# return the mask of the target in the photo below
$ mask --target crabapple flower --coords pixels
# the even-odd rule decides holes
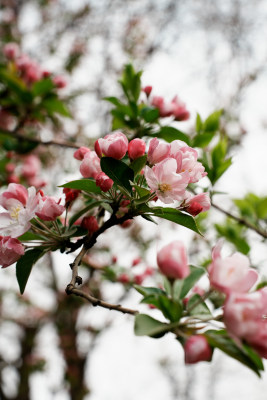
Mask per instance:
[[[5,45],[3,49],[3,53],[7,59],[12,60],[16,59],[19,55],[20,53],[20,49],[17,43],[13,42],[10,42]]]
[[[72,189],[68,188],[64,188],[63,191],[63,192],[65,195],[65,207],[69,207],[72,202],[78,197],[81,192],[80,190]]]
[[[166,276],[170,278],[177,279],[182,279],[186,277],[190,274],[190,270],[188,265],[187,256],[186,250],[183,243],[180,241],[174,241],[164,247],[158,252],[157,257],[157,261],[160,271]]]
[[[36,155],[32,154],[24,158],[24,161],[22,167],[21,173],[24,178],[26,178],[26,179],[35,177],[40,171],[41,167],[41,163],[39,159]]]
[[[248,292],[258,279],[258,274],[255,269],[249,268],[249,259],[244,255],[238,252],[237,252],[232,255],[225,258],[221,258],[220,252],[222,244],[220,241],[214,248],[212,252],[212,262],[208,269],[209,277],[211,286],[218,290],[227,294],[233,291],[240,293],[244,293]]]
[[[262,358],[267,358],[267,321],[266,317],[267,303],[267,289],[265,286],[264,288],[252,293],[241,293],[231,292],[229,296],[227,297],[224,308],[224,317],[223,319],[227,330],[236,341],[243,339],[257,351]]]
[[[81,226],[86,229],[91,233],[92,233],[96,232],[99,228],[99,226],[97,220],[95,216],[87,216],[89,217],[84,217],[82,221]]]
[[[20,241],[18,239],[12,238],[9,236],[0,236],[0,265],[2,265],[2,268],[5,268],[16,262],[23,254],[24,256],[24,247]]]
[[[114,132],[116,133],[109,134],[107,135],[103,138],[98,139],[95,143],[95,151],[99,157],[100,158],[101,158],[103,154],[108,157],[110,157],[114,158],[118,160],[122,159],[125,155],[128,149],[128,140],[126,136],[121,132]]]
[[[59,204],[60,200],[57,203],[54,198],[47,196],[43,196],[40,201],[39,204],[39,208],[37,212],[36,210],[36,215],[41,219],[45,221],[53,221],[65,211],[65,207],[64,206]]]
[[[177,121],[184,121],[189,119],[190,115],[190,114],[186,108],[185,104],[179,100],[177,96],[175,96],[171,102],[170,107],[172,110],[172,115],[176,118],[173,118]]]
[[[58,75],[53,78],[53,82],[58,89],[62,89],[62,88],[66,87],[67,83],[66,79],[65,78],[65,77]]]
[[[135,160],[135,159],[144,155],[146,150],[146,144],[143,139],[136,138],[129,142],[128,149],[128,154],[130,159]]]
[[[80,171],[83,177],[86,178],[93,178],[95,179],[97,175],[101,172],[100,161],[99,157],[97,155],[94,151],[90,151],[85,154],[81,164],[80,167]]]
[[[113,180],[108,177],[104,172],[100,172],[96,177],[96,185],[104,192],[108,192],[106,191],[110,190],[113,185]]]
[[[19,184],[11,183],[8,187],[6,191],[0,196],[0,205],[8,211],[0,213],[0,235],[9,236],[13,238],[17,237],[29,230],[31,226],[30,221],[36,214],[39,209],[39,203],[41,198],[40,194],[36,194],[36,190],[34,187],[26,188]]]
[[[179,174],[176,173],[177,167],[177,163],[175,159],[171,158],[167,158],[154,166],[153,169],[147,166],[144,168],[144,172],[147,183],[151,190],[156,193],[157,197],[164,203],[171,203],[177,200],[183,200],[185,193],[185,189],[189,182],[189,174],[186,172]]]
[[[148,160],[149,164],[153,165],[162,161],[169,156],[170,148],[170,144],[162,142],[159,141],[158,138],[154,138],[150,141],[149,145],[148,154]]]
[[[210,361],[212,356],[212,350],[208,343],[206,338],[202,335],[191,335],[186,341],[184,345],[185,359],[185,363],[188,364],[193,364],[202,361]]]
[[[142,88],[142,91],[147,95],[145,96],[149,97],[152,90],[152,86],[144,86],[146,87]]]
[[[204,212],[210,209],[211,204],[210,202],[210,198],[208,193],[203,193],[196,195],[195,196],[188,192],[186,192],[186,197],[184,209],[190,214],[194,216],[198,215],[200,212]]]
[[[153,107],[158,108],[160,117],[164,118],[172,115],[172,108],[170,104],[166,104],[164,98],[160,96],[154,96],[152,99],[151,104]]]
[[[83,146],[81,147],[74,152],[73,157],[78,160],[81,161],[83,160],[86,153],[90,152],[90,149],[87,148]]]

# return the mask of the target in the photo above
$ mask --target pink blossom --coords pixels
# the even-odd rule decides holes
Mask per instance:
[[[18,239],[12,238],[9,236],[0,236],[0,265],[4,268],[9,266],[17,261],[24,253],[24,247]]]
[[[31,226],[30,221],[36,214],[39,208],[40,194],[36,194],[36,189],[33,187],[28,188],[28,190],[19,184],[11,183],[8,187],[6,191],[0,196],[0,205],[8,211],[6,212],[0,213],[0,234],[6,236],[17,237],[29,230]]]
[[[62,89],[60,88],[65,88],[67,84],[67,83],[66,79],[62,76],[58,75],[53,78],[53,82],[57,88]]]
[[[198,215],[200,212],[204,212],[210,209],[211,204],[210,202],[210,198],[208,193],[202,193],[194,196],[188,192],[185,194],[187,195],[185,203],[185,210],[190,214],[194,216]]]
[[[14,163],[8,163],[7,165],[6,163],[5,170],[8,174],[12,174],[15,170],[16,166]]]
[[[17,176],[18,175],[12,174],[8,176],[7,179],[7,183],[9,184],[14,183],[18,184],[20,181],[19,177]]]
[[[162,161],[166,158],[169,157],[170,149],[170,144],[162,142],[159,141],[158,138],[154,138],[150,141],[149,145],[148,154],[148,160],[149,164],[153,165]]]
[[[96,232],[99,228],[98,222],[95,216],[87,216],[89,217],[84,217],[82,221],[81,226],[86,229],[91,233],[92,233]]]
[[[90,152],[90,149],[87,148],[83,146],[81,147],[77,150],[75,151],[73,155],[75,159],[80,160],[78,161],[82,161],[83,160],[86,153]]]
[[[28,178],[27,181],[28,185],[34,186],[35,188],[40,189],[47,185],[47,182],[43,179],[37,176],[33,176],[35,177]]]
[[[151,105],[154,106],[156,108],[158,108],[160,117],[167,117],[172,115],[173,109],[171,105],[172,104],[165,103],[165,101],[163,97],[159,96],[155,96],[152,98]]]
[[[208,269],[211,286],[218,290],[227,294],[233,291],[240,293],[248,292],[258,279],[258,274],[255,269],[249,268],[249,259],[244,255],[238,252],[235,253],[231,256],[225,258],[221,258],[220,252],[222,244],[220,241],[213,250],[212,255],[212,262]]]
[[[128,154],[130,159],[134,160],[144,155],[146,150],[146,144],[143,139],[136,138],[129,142],[128,149]]]
[[[109,134],[107,135],[103,138],[98,139],[95,143],[95,150],[98,156],[101,158],[103,154],[108,157],[111,157],[119,160],[123,158],[125,155],[128,149],[128,140],[126,136],[121,132],[114,132],[116,133]]]
[[[201,335],[191,335],[186,341],[184,345],[185,359],[185,363],[188,364],[193,364],[202,361],[210,361],[212,356],[212,350],[205,336]]]
[[[145,96],[149,97],[152,90],[152,86],[144,86],[146,87],[142,88],[142,91],[147,95]]]
[[[157,261],[160,271],[166,276],[170,278],[177,279],[182,279],[186,277],[190,274],[190,270],[188,265],[187,256],[186,250],[183,243],[180,241],[174,241],[164,247],[158,252],[157,257]]]
[[[179,100],[177,96],[175,96],[171,102],[172,114],[175,118],[176,121],[184,121],[189,119],[190,115],[184,103]]]
[[[86,178],[93,178],[95,179],[97,175],[101,172],[100,161],[100,160],[97,155],[94,151],[90,151],[85,154],[81,164],[80,167],[80,171],[83,177]]]
[[[43,196],[45,197],[42,197],[39,203],[39,208],[37,212],[36,210],[36,215],[41,219],[45,221],[53,221],[65,211],[65,207],[64,206],[59,204],[61,200],[57,201],[53,198],[48,196]]]
[[[19,55],[20,51],[20,49],[17,43],[11,42],[5,45],[3,49],[3,53],[7,59],[12,60],[16,59]]]
[[[112,188],[113,184],[114,183],[112,179],[109,178],[104,172],[100,172],[96,177],[96,185],[104,192],[106,192]]]
[[[24,162],[23,163],[21,173],[23,177],[28,178],[32,178],[36,176],[40,171],[41,167],[41,163],[39,158],[35,155],[32,154],[24,158]]]
[[[224,308],[224,322],[228,331],[236,340],[243,339],[255,349],[259,353],[261,357],[267,358],[267,321],[266,317],[267,303],[267,289],[265,286],[264,288],[255,292],[243,294],[232,292],[227,298]]]
[[[182,200],[185,194],[185,188],[187,187],[189,180],[189,175],[187,172],[179,174],[176,173],[177,167],[177,163],[175,159],[171,158],[167,158],[154,166],[153,168],[145,167],[144,170],[145,177],[148,185],[153,192],[156,192],[157,197],[164,203],[171,203],[177,200]]]

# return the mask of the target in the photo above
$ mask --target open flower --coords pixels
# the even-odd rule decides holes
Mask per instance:
[[[114,158],[118,160],[122,159],[125,155],[128,149],[128,140],[126,136],[121,132],[114,132],[116,133],[109,134],[107,135],[103,138],[98,139],[95,143],[95,150],[97,154],[100,158],[104,155],[108,157],[110,157]]]
[[[170,148],[170,144],[162,142],[159,141],[158,138],[154,138],[150,141],[149,145],[148,154],[148,160],[149,164],[153,165],[162,161],[168,157],[169,156]]]
[[[39,209],[40,194],[36,194],[36,189],[33,187],[28,188],[28,190],[21,185],[13,183],[9,185],[7,189],[0,197],[0,205],[8,211],[0,213],[0,234],[6,236],[10,236],[14,238],[19,236],[26,232],[31,227],[30,221],[36,214]]]
[[[41,219],[45,221],[53,221],[65,211],[65,207],[64,206],[59,204],[61,200],[57,201],[53,198],[48,196],[43,196],[39,203],[39,208],[37,212],[36,210],[36,215]]]
[[[80,171],[83,177],[86,178],[93,178],[95,179],[97,175],[101,172],[100,160],[96,153],[94,151],[90,151],[85,153],[84,157],[80,166]]]
[[[250,288],[254,285],[258,278],[258,274],[256,270],[249,268],[249,259],[244,255],[238,252],[237,252],[230,256],[223,258],[222,259],[220,253],[222,242],[219,242],[214,248],[212,254],[212,262],[208,269],[211,286],[220,291],[228,294],[232,291],[240,293],[248,292]]]
[[[189,180],[189,174],[186,172],[179,174],[176,173],[177,167],[177,163],[175,159],[171,158],[167,158],[154,166],[153,168],[145,167],[144,172],[146,180],[151,190],[156,193],[157,197],[164,203],[171,203],[177,200],[183,200],[185,193],[185,188],[187,187]]]
[[[12,238],[9,236],[0,236],[0,266],[1,264],[3,268],[5,268],[14,263],[24,254],[24,247],[20,241],[18,239]]]

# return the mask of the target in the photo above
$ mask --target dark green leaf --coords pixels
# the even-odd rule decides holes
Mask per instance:
[[[31,250],[26,251],[24,255],[17,261],[16,268],[16,275],[20,290],[21,295],[24,291],[30,274],[33,266],[44,253],[43,249],[37,247]]]
[[[199,294],[194,294],[194,295],[190,297],[188,302],[187,305],[187,310],[189,310],[189,314],[192,315],[198,316],[199,318],[202,316],[206,317],[210,317],[212,316],[210,311],[208,307]]]
[[[34,96],[42,96],[52,91],[55,87],[55,86],[51,79],[43,79],[34,83],[32,88],[32,92]]]
[[[134,173],[132,169],[130,168],[123,162],[110,157],[102,157],[101,160],[101,167],[102,171],[106,173],[114,182],[116,184],[121,186],[126,189],[129,193],[129,195],[132,191],[132,188],[130,182],[134,180]]]
[[[137,336],[146,336],[144,335],[150,336],[156,338],[162,337],[164,334],[168,332],[170,328],[169,328],[168,324],[164,323],[161,322],[145,314],[140,314],[136,315],[135,320],[134,331]]]
[[[59,114],[66,117],[71,117],[71,115],[67,107],[64,102],[55,97],[45,99],[42,103],[42,106],[46,109],[48,113],[52,115],[55,113]]]
[[[162,127],[159,132],[157,132],[154,136],[161,138],[168,142],[171,142],[175,140],[181,140],[190,145],[190,139],[188,135],[173,127],[164,126],[166,127]]]
[[[190,275],[186,277],[183,281],[180,293],[180,296],[179,296],[181,299],[184,298],[187,294],[193,287],[200,278],[205,272],[204,268],[201,268],[190,265]]]
[[[25,233],[18,238],[19,240],[23,242],[24,241],[41,240],[39,239],[44,240],[44,236],[43,238],[42,236],[35,233],[29,232],[27,232]]]
[[[73,189],[80,190],[84,191],[88,193],[95,193],[99,194],[101,193],[101,189],[97,186],[96,185],[95,181],[88,179],[80,179],[82,180],[77,180],[69,182],[58,187],[61,187]]]
[[[151,287],[146,287],[138,285],[134,285],[134,287],[138,292],[144,296],[145,296],[154,295],[152,296],[166,295],[166,292],[159,288]]]
[[[144,119],[145,121],[150,123],[156,121],[159,117],[159,110],[157,108],[145,107],[141,109],[141,115]]]
[[[134,174],[135,176],[140,173],[140,172],[144,167],[146,165],[147,159],[147,155],[144,155],[140,157],[131,162],[132,163],[128,166],[134,171]]]
[[[152,207],[154,208],[150,208],[152,215],[171,221],[188,228],[199,234],[201,234],[199,231],[195,221],[193,217],[176,209],[170,208]]]

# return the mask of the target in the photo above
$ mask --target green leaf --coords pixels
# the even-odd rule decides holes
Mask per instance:
[[[55,113],[59,114],[66,117],[70,117],[71,119],[71,115],[67,107],[64,102],[55,97],[50,97],[44,100],[43,99],[42,105],[47,111],[48,113],[52,115]]]
[[[151,287],[146,287],[138,285],[134,285],[134,287],[140,294],[144,296],[148,296],[153,295],[153,296],[166,295],[166,292],[159,288]]]
[[[141,217],[146,220],[155,224],[158,225],[156,221],[151,217],[149,215],[143,214],[142,213]]]
[[[175,140],[181,140],[190,145],[190,139],[188,135],[177,129],[173,127],[165,126],[161,128],[159,132],[156,132],[153,136],[164,139],[165,141],[170,142],[174,141]]]
[[[201,234],[199,231],[195,221],[193,217],[188,214],[182,212],[178,210],[172,208],[152,207],[154,208],[150,208],[150,212],[155,216],[171,221],[188,228],[199,234]]]
[[[132,163],[128,166],[134,171],[134,176],[138,175],[142,169],[143,169],[146,164],[147,160],[147,155],[144,155],[140,157],[131,162]]]
[[[163,315],[172,322],[178,322],[180,319],[182,315],[182,311],[183,311],[181,303],[169,298],[165,295],[159,295],[161,296],[154,295],[150,295],[145,297],[144,298],[141,302],[141,303],[150,304],[154,305],[157,308],[162,311]]]
[[[97,186],[96,185],[95,181],[88,179],[84,178],[86,179],[77,180],[69,182],[65,184],[58,186],[61,187],[73,189],[80,190],[84,191],[88,193],[95,193],[99,194],[101,193],[101,189]]]
[[[189,314],[192,315],[198,316],[199,318],[202,316],[207,317],[211,317],[212,315],[208,307],[199,294],[194,294],[193,296],[189,298],[189,300],[187,304],[187,310],[190,310]]]
[[[30,274],[33,266],[44,253],[43,249],[39,247],[38,249],[38,247],[31,250],[26,251],[24,255],[17,261],[16,268],[16,275],[20,290],[20,293],[23,294]]]
[[[18,238],[19,240],[23,242],[24,241],[41,240],[39,239],[43,240],[45,238],[43,237],[42,236],[35,233],[29,232],[27,232],[25,233]]]
[[[210,115],[208,117],[205,121],[203,125],[203,130],[206,132],[217,132],[215,131],[219,130],[220,124],[220,120],[223,110],[219,110],[214,112]]]
[[[205,268],[201,268],[190,265],[190,275],[187,276],[183,281],[180,293],[179,298],[184,298],[187,294],[194,286],[205,272]]]
[[[237,346],[235,342],[228,336],[225,330],[214,331],[216,330],[208,330],[204,334],[208,341],[211,346],[219,349],[225,353],[229,356],[235,359],[252,370],[260,377],[260,371],[264,369],[261,360],[253,350],[248,347],[250,346],[241,347]]]
[[[151,193],[148,189],[141,187],[137,185],[133,185],[133,186],[136,190],[136,191],[140,197],[140,198],[148,195],[151,195]]]
[[[203,148],[207,146],[211,141],[214,136],[214,133],[212,132],[207,132],[196,136],[193,140],[192,147],[198,147]]]
[[[127,64],[124,68],[122,76],[122,78],[119,82],[121,85],[123,89],[125,94],[130,101],[132,100],[137,101],[140,95],[141,89],[141,79],[142,71],[136,72],[131,64]]]
[[[141,117],[143,117],[146,122],[150,123],[156,121],[159,117],[159,109],[157,108],[147,107],[143,107],[141,111]]]
[[[32,92],[34,96],[41,96],[45,95],[50,92],[55,88],[55,86],[51,79],[43,79],[34,83],[32,88]]]
[[[201,118],[199,114],[197,112],[195,127],[197,133],[200,133],[202,131],[203,123]]]
[[[150,336],[156,338],[162,337],[162,336],[168,332],[170,328],[168,324],[164,323],[161,322],[145,314],[138,314],[135,318],[135,322],[134,329],[135,335],[140,336]]]
[[[130,168],[123,162],[110,157],[102,157],[101,160],[101,168],[103,172],[104,172],[113,180],[115,184],[119,185],[126,189],[129,193],[129,195],[132,191],[132,188],[130,182],[134,180],[134,171]]]

